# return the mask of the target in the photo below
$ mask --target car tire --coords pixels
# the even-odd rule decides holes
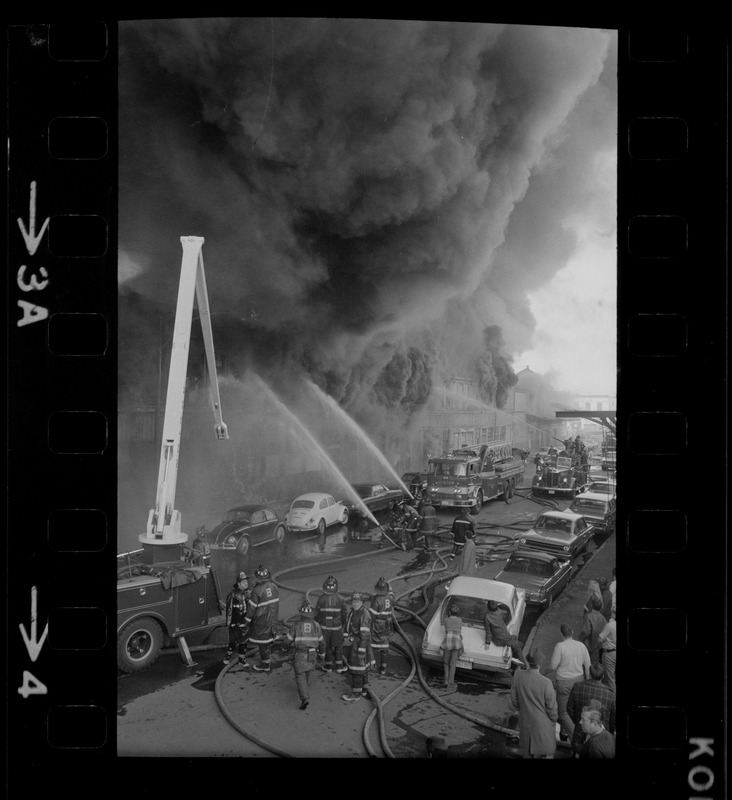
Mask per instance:
[[[340,522],[343,525],[347,525],[349,517],[349,512],[347,508],[344,508],[341,515]]]
[[[275,540],[278,544],[282,544],[285,540],[286,534],[286,530],[284,525],[277,525],[274,532],[274,536]]]
[[[163,630],[157,621],[148,617],[143,617],[127,624],[118,635],[117,642],[117,664],[119,669],[127,673],[133,673],[140,672],[150,667],[157,659],[162,648],[163,640]]]
[[[248,554],[250,547],[250,543],[249,536],[243,535],[238,542],[236,547],[236,551],[239,556],[245,556]]]
[[[480,489],[476,497],[474,505],[474,514],[478,514],[482,507],[483,503],[483,493]]]
[[[547,598],[544,610],[547,610],[553,604],[555,595],[554,591],[552,591]]]
[[[321,518],[318,522],[317,527],[317,531],[318,535],[322,536],[325,532],[326,526],[324,518]]]

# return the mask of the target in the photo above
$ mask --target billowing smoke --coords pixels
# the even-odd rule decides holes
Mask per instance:
[[[159,314],[169,321],[175,301],[182,234],[205,235],[204,256],[216,330],[231,363],[305,372],[344,405],[372,404],[409,413],[425,401],[430,382],[459,374],[479,381],[483,398],[499,404],[514,380],[509,357],[528,345],[533,325],[525,293],[550,278],[571,254],[574,242],[561,223],[592,199],[591,164],[601,126],[614,111],[613,35],[593,30],[406,21],[293,19],[197,19],[122,23],[120,69],[120,243],[126,281],[122,287],[121,316],[142,340],[155,332]],[[125,392],[140,372],[134,362],[141,351],[131,337],[121,352],[121,388]]]

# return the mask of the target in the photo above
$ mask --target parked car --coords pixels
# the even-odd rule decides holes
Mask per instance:
[[[421,655],[425,663],[440,667],[443,663],[443,655],[439,648],[445,636],[444,620],[448,606],[457,606],[462,623],[462,634],[464,651],[457,663],[457,669],[510,675],[515,665],[510,647],[499,646],[493,643],[485,650],[484,618],[487,611],[487,600],[497,601],[504,616],[509,632],[518,637],[526,607],[525,591],[508,583],[474,577],[458,576],[448,585],[446,594],[434,614],[425,632],[421,649]]]
[[[608,472],[616,470],[616,451],[607,451],[603,456],[601,463],[601,469]]]
[[[616,481],[612,478],[596,476],[592,476],[592,480],[585,491],[609,495],[614,497],[616,494]]]
[[[285,524],[288,532],[303,532],[317,530],[321,535],[328,526],[335,524],[347,524],[349,512],[347,507],[341,502],[334,499],[331,495],[322,493],[308,493],[299,496],[293,501],[285,518]]]
[[[538,550],[571,559],[580,552],[585,549],[594,532],[594,527],[585,520],[584,516],[573,512],[551,510],[540,513],[530,530],[521,536],[519,541],[522,549]]]
[[[589,491],[578,495],[569,506],[568,510],[583,515],[588,522],[594,525],[595,532],[610,533],[615,530],[616,510],[616,502],[614,497],[604,492],[593,492]]]
[[[495,580],[500,582],[509,583],[526,592],[526,603],[548,607],[568,582],[573,568],[570,560],[539,551],[519,550],[511,554],[504,568],[496,575]]]
[[[372,513],[390,509],[395,501],[404,499],[404,494],[402,489],[389,489],[385,484],[354,484],[353,487],[366,506]],[[360,508],[360,504],[350,500],[346,500],[342,503],[351,513]]]
[[[222,520],[213,530],[210,535],[209,540],[213,549],[230,550],[235,550],[241,555],[245,555],[251,546],[256,546],[273,541],[280,543],[284,542],[286,528],[284,523],[272,508],[259,504],[248,504],[233,508],[226,512]]]

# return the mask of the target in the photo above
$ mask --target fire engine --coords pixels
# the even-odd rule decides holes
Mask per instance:
[[[547,459],[541,471],[537,471],[532,484],[532,493],[538,495],[551,495],[575,497],[579,492],[583,491],[589,482],[589,463],[582,463],[582,458],[580,454],[575,454],[571,456],[552,456]]]
[[[428,459],[427,495],[434,507],[472,507],[476,514],[485,501],[503,496],[507,503],[513,495],[515,487],[522,485],[525,465],[514,461],[511,442],[505,441],[479,444],[455,450],[442,457]]]
[[[181,516],[175,505],[175,497],[188,358],[194,299],[197,303],[203,335],[215,423],[214,428],[217,439],[228,439],[227,425],[222,420],[208,299],[202,255],[203,237],[185,236],[181,238],[183,252],[168,381],[155,506],[150,511],[145,532],[138,537],[143,548],[118,555],[117,582],[117,664],[123,672],[138,672],[152,665],[157,658],[166,638],[175,640],[185,662],[192,667],[193,663],[185,634],[225,624],[222,609],[222,594],[216,574],[186,543],[189,536],[181,530]]]

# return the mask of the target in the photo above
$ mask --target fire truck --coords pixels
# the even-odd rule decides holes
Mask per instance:
[[[476,514],[485,501],[503,496],[507,503],[514,494],[515,486],[522,486],[525,465],[514,461],[511,442],[504,441],[480,444],[455,450],[442,457],[428,459],[427,494],[434,507],[472,507]]]
[[[541,495],[573,497],[584,490],[589,483],[589,463],[582,463],[581,454],[575,454],[571,456],[561,456],[557,455],[549,457],[544,463],[541,471],[537,471],[532,483],[532,494]]]
[[[175,498],[187,369],[194,300],[197,304],[202,328],[214,415],[214,428],[217,439],[228,439],[227,425],[222,420],[209,307],[202,254],[203,237],[185,236],[181,238],[183,252],[168,381],[155,505],[149,512],[147,528],[139,537],[142,548],[118,555],[117,576],[117,661],[119,669],[125,672],[139,672],[155,663],[166,640],[175,640],[184,661],[190,666],[194,665],[186,640],[186,634],[224,625],[222,594],[217,575],[197,551],[187,546],[188,535],[181,530],[181,514],[175,507]]]

